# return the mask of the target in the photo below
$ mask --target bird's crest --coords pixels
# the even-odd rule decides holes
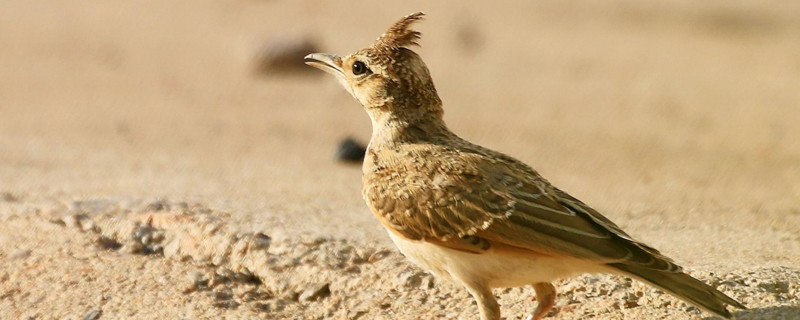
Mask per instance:
[[[422,37],[420,32],[409,29],[409,28],[413,23],[422,19],[426,15],[422,12],[416,12],[402,18],[394,24],[382,35],[377,39],[373,45],[373,48],[381,51],[385,50],[392,51],[397,50],[401,48],[416,45],[420,45],[416,42]]]

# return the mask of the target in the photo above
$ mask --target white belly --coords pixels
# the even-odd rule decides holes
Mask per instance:
[[[557,279],[585,272],[592,272],[595,267],[588,263],[575,259],[544,257],[534,255],[506,254],[499,254],[491,251],[481,254],[468,253],[421,241],[413,241],[402,238],[389,231],[390,237],[403,254],[417,265],[434,273],[439,276],[451,279],[461,283],[468,282],[478,282],[493,288],[504,287],[516,287],[543,282],[550,282]]]

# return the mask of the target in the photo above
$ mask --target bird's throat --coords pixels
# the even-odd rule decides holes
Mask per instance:
[[[402,144],[415,143],[426,143],[444,140],[453,135],[447,128],[441,116],[440,112],[436,113],[429,113],[416,116],[400,116],[388,114],[370,114],[372,121],[372,134],[370,142],[370,146],[375,148],[392,147]]]

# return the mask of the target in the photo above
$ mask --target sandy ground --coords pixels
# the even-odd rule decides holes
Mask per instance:
[[[450,127],[465,138],[525,160],[555,184],[603,212],[632,235],[660,249],[695,274],[752,308],[735,314],[740,319],[800,319],[800,43],[800,5],[793,2],[668,1],[660,4],[620,1],[598,3],[591,1],[496,2],[466,5],[455,1],[428,3],[179,0],[171,1],[9,1],[0,4],[0,319],[357,319],[476,319],[476,308],[465,291],[418,271],[397,252],[360,198],[360,167],[333,161],[337,142],[348,135],[366,141],[370,123],[358,105],[328,76],[296,70],[255,73],[254,58],[269,39],[310,39],[324,51],[346,53],[367,45],[397,18],[419,9],[428,13],[420,53],[427,62],[442,97]],[[659,291],[624,278],[590,275],[560,282],[554,319],[706,319],[708,315]],[[534,307],[531,288],[497,290],[506,319],[523,319]]]

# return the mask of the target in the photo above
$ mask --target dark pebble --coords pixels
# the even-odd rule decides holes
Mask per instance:
[[[336,158],[338,161],[354,163],[359,163],[363,162],[366,150],[366,147],[356,141],[352,138],[348,137],[340,142],[336,154]]]
[[[301,293],[299,297],[299,301],[303,302],[316,301],[327,297],[331,295],[330,287],[328,283],[318,284],[312,285],[306,288],[303,293]]]
[[[320,51],[318,45],[310,38],[303,36],[277,36],[265,40],[256,53],[255,62],[255,73],[262,76],[271,76],[277,74],[313,74],[317,75],[322,73],[310,67],[305,65],[303,59],[306,55]]]
[[[89,312],[81,319],[84,320],[94,320],[99,319],[102,314],[102,311],[100,310],[93,310]]]
[[[121,248],[122,244],[115,240],[111,238],[104,236],[98,236],[98,237],[94,239],[94,242],[97,247],[102,249],[111,250],[117,250]]]

